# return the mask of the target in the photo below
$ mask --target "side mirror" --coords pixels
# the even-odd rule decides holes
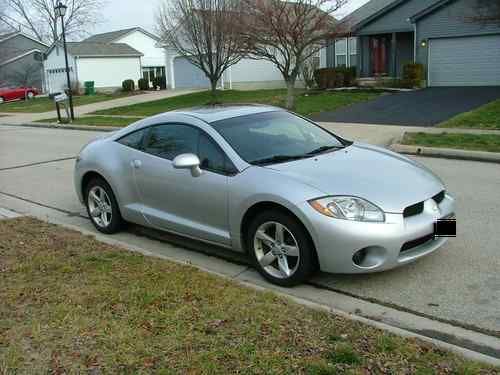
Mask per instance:
[[[195,154],[187,153],[185,154],[181,154],[174,158],[173,163],[173,167],[177,169],[190,169],[192,177],[198,177],[202,174],[202,170],[200,168],[200,160]]]

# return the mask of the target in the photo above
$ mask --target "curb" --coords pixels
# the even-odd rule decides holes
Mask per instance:
[[[423,156],[463,160],[487,162],[496,163],[500,163],[500,153],[477,151],[461,150],[457,149],[439,148],[419,146],[405,145],[398,143],[394,143],[388,147],[393,151],[404,154]]]
[[[64,125],[49,123],[36,123],[38,124],[30,123],[12,124],[8,124],[0,123],[0,126],[22,127],[39,128],[57,129],[64,130],[76,130],[89,131],[93,131],[100,132],[98,131],[110,132],[119,130],[125,127],[94,126],[86,125],[80,125],[62,124]]]

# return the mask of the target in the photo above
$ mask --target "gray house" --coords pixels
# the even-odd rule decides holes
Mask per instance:
[[[47,50],[48,46],[41,42],[21,32],[14,32],[12,33],[0,35],[0,85],[5,86],[33,86],[43,90],[44,85],[42,55]]]
[[[356,64],[360,78],[381,77],[401,77],[403,65],[408,62],[416,62],[424,65],[426,72],[427,86],[481,86],[500,85],[500,25],[499,21],[487,23],[475,21],[481,0],[372,0],[345,18],[344,22],[348,29],[351,37],[357,37],[356,46]],[[326,62],[328,67],[338,65],[336,59],[335,43],[331,43],[327,50]]]

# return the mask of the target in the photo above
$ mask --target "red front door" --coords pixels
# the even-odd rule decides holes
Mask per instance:
[[[371,40],[372,69],[374,75],[382,75],[387,74],[387,41],[385,37],[372,37]]]

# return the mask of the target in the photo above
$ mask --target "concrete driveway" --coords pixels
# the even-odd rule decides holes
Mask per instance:
[[[385,94],[373,100],[342,108],[333,112],[324,112],[310,117],[315,121],[389,125],[412,126],[422,126],[427,127],[436,125],[461,113],[469,111],[500,98],[500,87],[436,87],[416,91],[391,94]]]
[[[500,254],[497,247],[500,242],[499,222],[497,210],[500,199],[500,175],[497,164],[420,158],[418,159],[440,175],[458,200],[457,216],[459,237],[451,241],[437,253],[409,266],[381,274],[351,276],[339,275],[320,275],[314,280],[315,284],[367,300],[447,321],[473,327],[477,330],[489,330],[500,334]],[[0,206],[43,217],[58,214],[65,222],[91,229],[89,221],[82,219],[86,212],[78,202],[73,189],[72,172],[74,162],[72,158],[86,142],[100,134],[95,132],[9,127],[0,126]],[[165,251],[167,245],[152,248],[146,239],[125,233],[130,242],[144,247],[153,253]],[[252,271],[241,272],[241,278],[254,277]]]

